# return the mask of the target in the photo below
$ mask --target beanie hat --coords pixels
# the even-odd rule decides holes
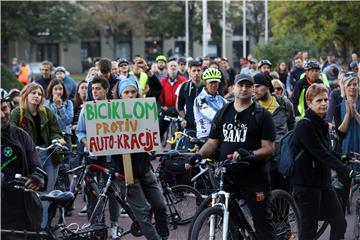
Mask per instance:
[[[357,67],[358,63],[357,61],[352,61],[350,65],[350,68],[353,68]]]
[[[271,82],[270,76],[267,75],[263,73],[258,73],[253,77],[254,79],[254,83],[257,84],[263,85],[269,88],[271,94],[274,90],[273,86]]]
[[[66,75],[66,69],[64,67],[60,66],[56,68],[54,72],[54,73],[61,72],[65,73]]]
[[[138,84],[133,78],[129,77],[129,78],[122,79],[119,84],[118,87],[118,94],[121,95],[125,88],[129,87],[130,86],[134,87],[137,90],[135,91],[139,91]]]

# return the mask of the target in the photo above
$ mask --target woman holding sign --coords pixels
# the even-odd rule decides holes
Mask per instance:
[[[157,182],[156,177],[150,166],[150,162],[147,154],[145,152],[141,153],[135,153],[131,154],[131,159],[134,178],[134,184],[127,187],[127,200],[131,207],[141,227],[142,232],[147,239],[167,239],[169,234],[167,219],[166,206],[160,187]],[[139,97],[139,90],[137,82],[130,77],[119,82],[116,86],[114,93],[114,99],[130,99]],[[121,173],[124,173],[123,160],[122,155],[113,155],[115,162],[120,162],[120,169],[116,169]],[[155,227],[151,224],[150,213],[151,208],[154,213],[155,219]],[[125,182],[121,182],[121,186],[125,189]]]

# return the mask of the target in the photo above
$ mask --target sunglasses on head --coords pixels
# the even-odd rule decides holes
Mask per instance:
[[[344,74],[345,77],[356,76],[357,76],[357,73],[353,72],[348,72]]]
[[[344,74],[345,81],[346,80],[350,80],[354,78],[359,78],[358,74],[354,72],[348,72]]]

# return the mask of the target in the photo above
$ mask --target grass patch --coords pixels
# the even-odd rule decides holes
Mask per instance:
[[[71,73],[71,77],[77,82],[81,82],[79,81],[84,80],[87,74],[88,73],[83,73],[79,72],[81,73]]]

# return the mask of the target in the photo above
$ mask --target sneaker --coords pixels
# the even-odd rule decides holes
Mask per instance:
[[[111,229],[111,238],[114,239],[120,239],[120,237],[121,237],[124,230],[120,227],[116,225],[112,225],[110,231]]]
[[[87,216],[87,206],[85,205],[80,211],[78,214],[78,216]]]
[[[122,208],[120,210],[120,217],[128,217],[128,215],[126,211]]]

